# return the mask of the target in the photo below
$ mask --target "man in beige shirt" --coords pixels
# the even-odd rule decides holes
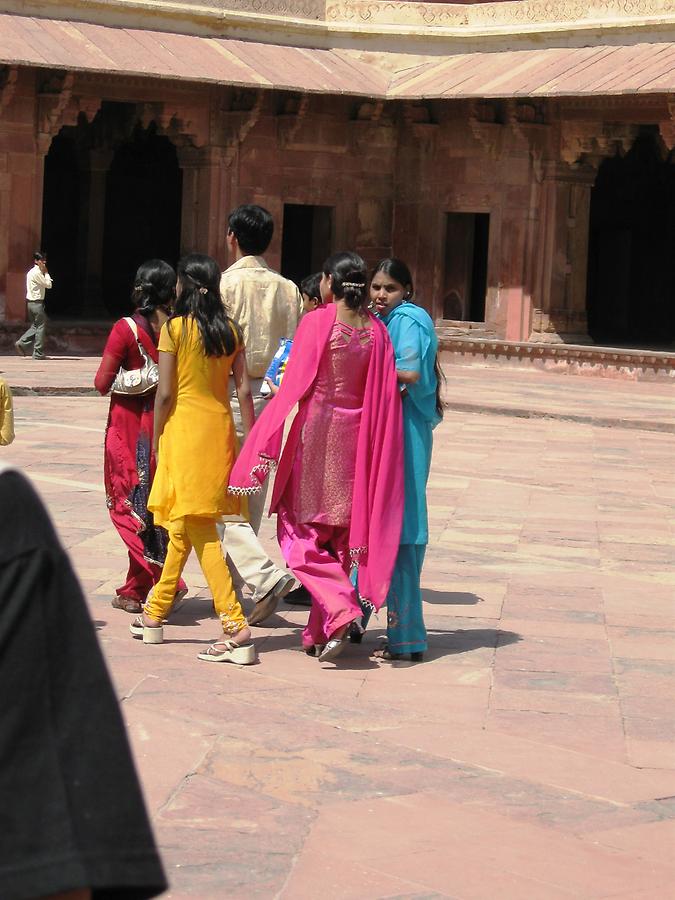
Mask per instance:
[[[270,268],[262,257],[271,242],[274,226],[270,212],[259,206],[247,205],[236,208],[228,218],[227,242],[230,256],[234,261],[221,277],[221,296],[228,315],[241,327],[246,347],[246,355],[256,416],[267,401],[259,394],[265,373],[282,339],[293,339],[302,311],[302,300],[296,285]],[[239,579],[251,588],[256,606],[248,621],[257,625],[273,613],[279,600],[293,588],[293,578],[274,565],[257,538],[266,497],[267,482],[260,493],[249,497],[249,522],[225,522],[224,542],[226,551]],[[241,419],[237,397],[233,391],[231,403],[236,430],[242,441]]]

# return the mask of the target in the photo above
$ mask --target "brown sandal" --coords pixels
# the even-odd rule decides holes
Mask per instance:
[[[131,614],[138,614],[142,612],[142,605],[139,601],[117,594],[111,601],[112,608],[120,609]]]

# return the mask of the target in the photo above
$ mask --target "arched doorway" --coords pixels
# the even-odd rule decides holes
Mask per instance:
[[[135,271],[144,260],[155,257],[162,258],[175,265],[180,252],[180,234],[182,187],[182,175],[174,145],[165,137],[157,135],[154,125],[145,130],[137,125],[130,139],[117,148],[106,179],[102,277],[104,305],[114,316],[128,311],[128,301]]]
[[[675,339],[675,168],[669,160],[664,160],[656,129],[645,128],[625,157],[608,158],[601,164],[591,198],[587,303],[589,333],[597,343],[655,347],[669,346]]]
[[[83,193],[85,175],[79,150],[75,128],[64,128],[53,140],[45,158],[44,169],[43,207],[41,247],[47,252],[49,270],[54,282],[53,288],[46,295],[46,307],[50,316],[60,318],[80,315],[84,301],[84,285],[81,248],[83,233],[81,218],[81,206],[86,200]]]
[[[45,160],[43,202],[42,246],[48,254],[54,287],[48,294],[48,310],[51,317],[98,320],[127,314],[133,278],[138,265],[147,258],[160,257],[175,265],[180,251],[182,178],[175,147],[168,138],[158,135],[154,123],[145,129],[138,123],[137,108],[132,104],[105,102],[90,125],[82,118],[76,126],[64,127],[53,140]]]

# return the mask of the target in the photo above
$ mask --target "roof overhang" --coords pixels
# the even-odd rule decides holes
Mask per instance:
[[[0,63],[100,73],[336,95],[364,96],[388,100],[641,95],[675,93],[675,42],[668,41],[571,47],[567,46],[487,51],[455,52],[433,57],[375,53],[346,48],[320,49],[162,31],[5,14],[0,14]]]

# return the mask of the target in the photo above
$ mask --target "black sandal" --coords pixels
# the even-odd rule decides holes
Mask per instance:
[[[364,631],[360,628],[356,621],[353,621],[350,625],[348,633],[348,637],[350,642],[356,644],[360,644],[362,643]]]
[[[390,651],[389,646],[385,644],[381,649],[375,650],[372,654],[374,658],[389,661],[395,661],[404,660],[409,656],[411,662],[422,662],[424,657],[424,652],[420,651],[412,652],[408,654],[402,653],[394,653]]]

